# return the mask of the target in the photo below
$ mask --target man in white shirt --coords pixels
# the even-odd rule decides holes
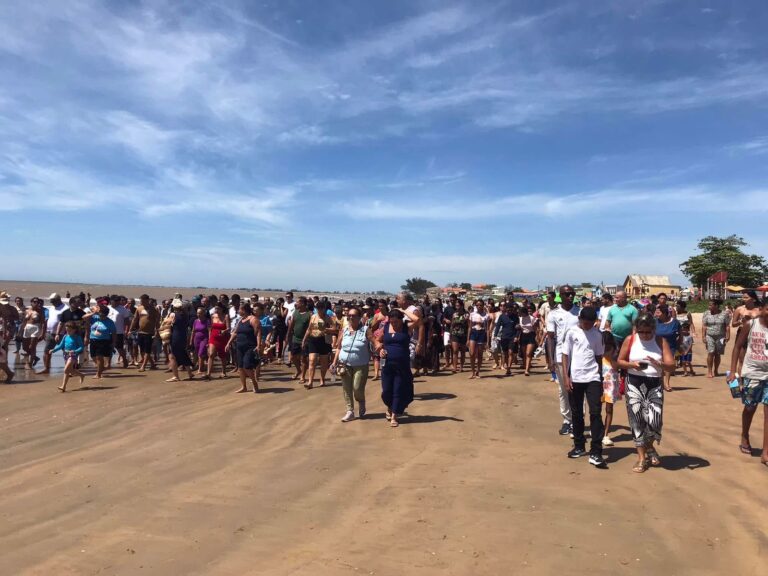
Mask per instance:
[[[48,309],[47,322],[47,327],[45,337],[45,352],[43,356],[44,365],[44,369],[37,374],[49,374],[52,356],[48,353],[53,350],[60,338],[58,331],[61,315],[67,308],[57,293],[53,293],[49,296],[50,306],[46,307]]]
[[[560,412],[563,419],[563,423],[559,431],[560,436],[572,434],[572,419],[569,399],[562,368],[562,349],[565,336],[568,330],[578,325],[579,307],[574,304],[575,291],[570,285],[563,285],[559,290],[561,305],[549,312],[546,322],[547,338],[549,345],[550,362],[554,367],[559,388],[559,394]]]
[[[590,427],[592,436],[589,457],[589,463],[599,468],[606,468],[602,455],[602,440],[604,433],[602,417],[602,357],[604,353],[602,334],[595,326],[597,318],[596,310],[592,307],[585,307],[580,311],[578,326],[570,329],[566,332],[562,351],[562,370],[566,388],[569,394],[573,426],[574,447],[568,454],[568,458],[577,458],[586,455],[584,429],[584,400],[586,396],[590,415]]]
[[[547,299],[538,310],[540,320],[541,324],[546,328],[548,315],[557,305],[555,301],[555,297],[556,295],[554,291],[549,291],[547,294]],[[549,347],[549,342],[546,338],[544,344],[545,348],[547,367],[549,372],[553,374],[555,373],[554,367],[551,362],[553,355]],[[554,381],[554,377],[553,375],[552,381]]]
[[[285,311],[284,317],[287,325],[288,319],[292,317],[296,307],[296,303],[294,300],[294,296],[293,292],[288,291],[285,295],[285,300],[283,304],[283,308]]]
[[[111,295],[111,304],[108,308],[108,317],[112,320],[115,325],[116,331],[115,348],[124,368],[128,367],[128,361],[125,349],[125,339],[126,329],[131,318],[131,313],[126,307],[122,305],[122,298],[118,295]],[[111,356],[108,361],[108,366],[111,366]]]
[[[612,294],[606,293],[602,295],[602,305],[598,313],[599,329],[601,332],[605,331],[608,314],[610,310],[614,303]]]

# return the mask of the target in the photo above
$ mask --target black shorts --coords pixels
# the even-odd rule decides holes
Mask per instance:
[[[501,338],[499,342],[499,346],[503,353],[504,352],[508,352],[511,348],[511,347],[513,340],[512,338]]]
[[[259,366],[261,362],[260,358],[253,346],[248,345],[244,346],[235,346],[236,354],[236,364],[238,368],[249,369],[253,369]]]
[[[290,354],[297,356],[301,355],[306,356],[309,354],[307,347],[303,347],[301,343],[291,342]]]
[[[117,350],[122,350],[124,349],[125,341],[125,335],[123,334],[118,334],[116,335],[115,348]]]
[[[453,333],[450,337],[450,342],[455,342],[461,344],[461,345],[465,345],[467,340],[466,335],[453,335]]]
[[[528,345],[536,345],[536,337],[535,333],[531,332],[532,333],[523,333],[520,335],[520,339],[519,343],[521,348],[525,348]]]
[[[138,333],[137,336],[138,344],[140,352],[144,354],[148,354],[151,353],[152,349],[153,335],[144,333]]]
[[[309,354],[315,354],[326,355],[331,353],[331,345],[327,343],[324,336],[317,337],[309,337],[308,340],[308,346],[307,346]]]
[[[90,344],[89,349],[91,357],[104,357],[109,358],[112,354],[112,340],[90,340]]]

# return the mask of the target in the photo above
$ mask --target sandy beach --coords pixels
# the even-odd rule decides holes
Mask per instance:
[[[342,425],[343,403],[339,385],[306,391],[291,380],[285,367],[271,366],[262,377],[262,394],[234,394],[236,379],[166,383],[162,371],[139,374],[133,370],[113,370],[103,381],[87,380],[83,389],[75,381],[66,395],[55,390],[59,380],[21,373],[15,384],[0,387],[0,463],[2,575],[185,574],[557,574],[575,570],[598,574],[763,574],[768,553],[766,471],[757,458],[738,453],[740,404],[731,398],[722,380],[675,377],[676,391],[667,395],[661,467],[641,475],[630,472],[634,457],[623,403],[617,408],[615,447],[607,449],[608,471],[565,457],[571,441],[558,435],[557,390],[540,368],[529,378],[486,370],[479,381],[468,381],[467,374],[419,378],[409,418],[396,430],[385,425],[378,382],[368,382],[369,418]],[[753,445],[760,446],[762,412],[753,429]],[[701,374],[702,349],[697,345],[695,361]]]

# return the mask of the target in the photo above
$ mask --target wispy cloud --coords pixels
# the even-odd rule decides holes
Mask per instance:
[[[732,153],[740,153],[754,155],[768,154],[768,136],[764,137],[760,137],[744,142],[726,146],[726,150]]]
[[[467,199],[459,198],[446,201],[438,196],[410,197],[403,203],[392,200],[371,200],[355,199],[338,205],[339,209],[350,215],[371,220],[389,220],[400,221],[412,219],[441,221],[464,220],[485,220],[526,215],[556,218],[613,213],[617,210],[643,210],[663,199],[675,200],[664,207],[666,213],[717,213],[738,211],[747,205],[754,206],[760,199],[768,197],[768,190],[758,189],[737,191],[730,193],[714,192],[703,186],[659,189],[639,189],[625,188],[607,189],[594,192],[561,195],[537,193],[501,197],[488,194],[471,194],[471,203],[479,209],[467,210]],[[768,211],[768,206],[764,201],[756,209],[763,212]]]

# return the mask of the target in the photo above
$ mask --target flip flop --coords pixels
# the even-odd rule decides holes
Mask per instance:
[[[751,445],[746,445],[740,444],[739,447],[740,450],[743,454],[752,455],[752,449]]]
[[[648,465],[646,461],[642,461],[644,462],[639,462],[635,464],[635,465],[632,469],[633,472],[638,473],[643,473],[647,471],[648,467]]]

